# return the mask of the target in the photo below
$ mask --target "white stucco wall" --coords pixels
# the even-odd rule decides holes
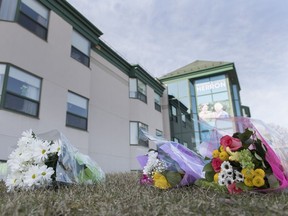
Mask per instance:
[[[136,160],[136,156],[147,153],[148,148],[140,146],[130,146],[129,139],[129,121],[139,121],[148,125],[150,133],[154,136],[157,128],[165,133],[163,125],[163,113],[155,110],[154,105],[154,90],[147,85],[147,104],[139,100],[129,98],[129,77],[124,73],[93,51],[91,53],[90,67],[85,66],[70,57],[72,30],[72,26],[66,22],[52,11],[50,15],[47,41],[43,40],[16,23],[0,21],[1,38],[0,43],[0,62],[14,65],[42,78],[42,83],[39,118],[34,118],[6,110],[0,109],[0,159],[5,160],[14,148],[18,139],[23,131],[31,128],[37,133],[41,133],[56,129],[62,132],[74,146],[78,148],[81,152],[89,155],[102,167],[105,172],[121,172],[133,170],[140,168]],[[69,90],[89,99],[88,118],[88,130],[84,131],[71,128],[65,126],[66,118],[67,94]],[[155,148],[154,144],[150,143],[149,148]]]

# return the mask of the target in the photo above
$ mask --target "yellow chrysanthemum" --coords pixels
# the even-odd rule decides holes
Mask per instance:
[[[244,168],[246,169],[242,169],[241,173],[243,174],[245,178],[253,178],[255,175],[255,171],[252,169],[248,169]]]
[[[227,161],[229,159],[229,155],[226,151],[222,151],[221,153],[220,151],[219,158],[223,161]]]
[[[159,188],[162,189],[167,189],[171,187],[171,186],[165,177],[165,176],[160,173],[156,172],[155,172],[153,176],[154,184],[154,186]]]
[[[217,149],[213,151],[212,154],[213,158],[218,158],[220,153]]]
[[[262,177],[263,179],[265,176],[265,171],[263,169],[259,168],[255,170],[255,175],[258,175]]]
[[[258,175],[257,175],[253,178],[252,182],[255,187],[262,187],[265,183],[265,182],[264,178]]]
[[[218,183],[218,181],[219,173],[215,173],[214,176],[214,182],[217,183]]]
[[[253,178],[245,178],[244,180],[244,184],[249,187],[253,187],[254,183],[253,185]]]

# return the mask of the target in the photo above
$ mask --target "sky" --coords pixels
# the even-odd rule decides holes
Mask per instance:
[[[67,0],[73,6],[104,33],[100,38],[115,51],[131,64],[139,64],[154,77],[160,77],[179,68],[198,60],[234,62],[241,88],[240,94],[242,104],[250,107],[252,117],[281,127],[288,128],[288,11],[288,1],[282,0],[186,0]]]

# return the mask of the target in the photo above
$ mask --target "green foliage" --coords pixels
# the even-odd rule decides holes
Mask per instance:
[[[170,171],[166,171],[164,174],[167,180],[170,184],[173,187],[177,186],[180,182],[182,179],[182,177],[180,173],[178,172]]]
[[[227,188],[223,186],[221,186],[218,184],[214,182],[210,182],[205,179],[198,179],[194,184],[197,186],[202,187],[206,189],[212,189],[219,192],[226,193],[227,193]]]

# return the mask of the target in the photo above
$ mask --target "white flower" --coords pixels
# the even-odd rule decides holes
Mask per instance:
[[[39,167],[40,179],[41,184],[45,184],[49,183],[48,184],[52,182],[52,178],[51,177],[54,173],[54,172],[53,168],[49,167],[48,167],[45,165]]]
[[[50,149],[49,152],[52,153],[57,153],[58,156],[60,156],[61,152],[61,143],[62,145],[61,140],[57,140],[55,141],[50,145]]]
[[[226,183],[223,183],[227,186],[233,183],[234,182],[233,177],[229,176],[226,177],[224,182]]]
[[[242,173],[236,170],[234,171],[235,175],[235,180],[237,183],[242,182],[244,182],[244,177]]]
[[[221,165],[221,170],[228,172],[226,171],[231,171],[232,170],[233,172],[233,169],[229,162],[228,161],[224,161]]]
[[[143,170],[143,174],[147,175],[151,175],[151,172],[154,168],[158,161],[157,156],[158,156],[158,152],[154,151],[149,151],[148,154],[148,158],[147,163]]]
[[[41,175],[41,173],[38,165],[32,165],[24,174],[23,180],[24,186],[24,187],[28,187],[27,189],[33,186],[37,186],[40,185]]]
[[[12,191],[16,188],[20,186],[22,186],[22,177],[23,177],[21,173],[20,172],[16,172],[12,174],[8,174],[7,178],[6,179],[5,184],[7,188],[7,192]]]
[[[49,150],[50,144],[48,141],[44,141],[37,139],[30,145],[32,145],[34,150],[33,151],[33,159],[34,159],[36,163],[44,163],[44,162],[48,157]]]
[[[18,141],[17,145],[20,146],[27,145],[27,144],[32,142],[35,138],[35,134],[33,133],[32,129],[30,129],[28,130],[23,132],[22,135],[22,136]]]

